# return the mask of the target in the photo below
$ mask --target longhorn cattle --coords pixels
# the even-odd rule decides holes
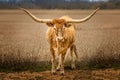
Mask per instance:
[[[50,51],[52,66],[52,74],[55,74],[57,69],[58,71],[59,70],[60,70],[60,74],[63,75],[64,73],[64,61],[67,50],[70,48],[71,62],[71,68],[73,68],[74,70],[75,66],[75,60],[73,56],[74,54],[72,53],[75,53],[77,59],[78,57],[78,55],[76,51],[75,40],[75,24],[73,23],[80,23],[84,22],[88,20],[97,12],[99,8],[98,8],[94,11],[88,16],[82,19],[73,19],[67,16],[60,17],[59,19],[41,19],[36,17],[31,13],[27,10],[22,8],[20,8],[24,11],[35,21],[41,23],[46,23],[48,27],[47,34],[46,32],[46,37],[50,47]],[[56,70],[55,67],[55,55],[56,54],[59,56],[59,60],[58,65]]]

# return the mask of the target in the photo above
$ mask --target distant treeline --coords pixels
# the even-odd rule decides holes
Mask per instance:
[[[90,9],[100,7],[102,9],[120,9],[120,0],[113,0],[103,1],[95,2],[91,2],[87,0],[6,0],[8,1],[3,0],[3,1],[1,0],[0,3],[0,9],[15,9],[20,7],[32,9]]]

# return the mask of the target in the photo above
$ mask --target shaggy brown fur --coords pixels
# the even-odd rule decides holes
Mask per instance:
[[[55,58],[55,54],[59,55],[60,57],[61,55],[62,60],[59,62],[58,69],[62,66],[61,65],[63,66],[64,58],[69,47],[70,49],[71,57],[72,61],[71,59],[72,65],[71,63],[72,68],[75,68],[75,66],[73,58],[73,51],[76,52],[75,50],[76,48],[74,43],[75,41],[75,25],[72,23],[66,23],[65,20],[67,19],[71,19],[66,16],[63,16],[65,17],[61,17],[60,19],[52,19],[54,20],[50,23],[47,23],[47,25],[50,26],[50,28],[49,26],[47,32],[47,41],[49,42],[51,55],[53,64],[54,64]],[[64,40],[65,41],[58,41],[59,47],[57,44],[56,37],[57,37],[54,30],[54,27],[51,27],[51,25],[52,26],[55,25],[57,29],[58,30],[63,28],[64,25],[66,27],[62,34],[63,34]],[[54,67],[52,71],[53,73],[55,72]],[[61,74],[65,73],[64,72],[64,68],[62,73],[61,71]],[[77,54],[76,55],[77,57]]]

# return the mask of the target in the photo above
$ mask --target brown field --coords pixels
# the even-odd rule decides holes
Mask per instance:
[[[58,76],[60,75],[51,76],[49,71],[41,72],[22,72],[16,73],[18,72],[10,73],[0,72],[0,80],[52,80],[90,80],[88,79],[95,80],[120,80],[120,67],[116,70],[112,68],[110,68],[112,64],[115,64],[114,68],[115,67],[120,66],[120,10],[100,10],[93,18],[88,21],[84,23],[78,24],[75,25],[77,26],[76,33],[76,42],[77,48],[79,55],[79,62],[78,64],[77,62],[78,70],[72,71],[68,69],[66,72],[65,76]],[[30,64],[32,65],[35,63],[36,66],[37,62],[42,62],[44,61],[49,63],[50,59],[49,51],[49,47],[45,38],[47,27],[45,24],[42,24],[34,22],[31,18],[22,11],[20,10],[0,10],[0,65],[0,69],[2,69],[12,67],[25,66]],[[82,18],[86,16],[92,12],[89,10],[59,10],[31,10],[32,13],[41,18],[58,18],[64,15],[68,15],[72,17],[73,18]],[[86,65],[90,67],[95,66],[102,68],[107,67],[110,69],[86,70],[80,70],[81,66]],[[41,66],[47,65],[47,63],[42,63]],[[69,63],[69,55],[67,55],[67,60]]]

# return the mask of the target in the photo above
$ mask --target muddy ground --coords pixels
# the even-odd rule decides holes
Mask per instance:
[[[110,69],[101,69],[97,70],[66,70],[64,76],[61,76],[58,71],[56,75],[51,75],[51,72],[50,71],[36,72],[28,72],[30,71],[19,72],[7,73],[1,72],[0,75],[0,80],[120,80],[120,70]]]

